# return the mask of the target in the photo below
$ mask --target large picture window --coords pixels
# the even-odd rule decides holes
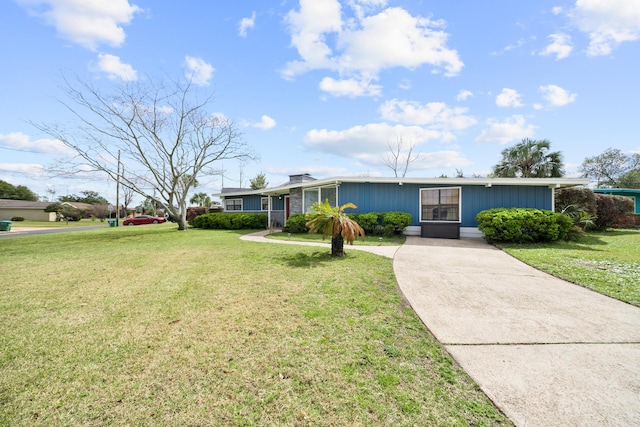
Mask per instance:
[[[225,210],[228,211],[241,211],[242,209],[242,199],[225,199]]]
[[[443,188],[421,189],[421,221],[443,221],[460,222],[460,187],[453,188]]]
[[[337,189],[334,185],[329,187],[323,187],[307,189],[303,190],[304,196],[303,195],[304,203],[304,212],[310,212],[313,204],[319,201],[323,202],[328,199],[330,205],[335,207],[337,204]]]

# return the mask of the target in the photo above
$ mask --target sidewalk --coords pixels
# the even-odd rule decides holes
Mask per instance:
[[[397,252],[394,259],[394,270],[401,290],[423,322],[463,369],[473,378],[501,410],[518,426],[640,426],[640,309],[548,275],[526,265],[479,239],[446,240],[408,237],[406,243]]]

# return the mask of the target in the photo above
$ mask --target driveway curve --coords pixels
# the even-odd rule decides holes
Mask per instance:
[[[406,242],[395,254],[393,265],[399,287],[421,320],[462,368],[471,376],[502,411],[518,426],[640,426],[640,309],[538,271],[479,239],[465,239],[455,240],[408,237]]]

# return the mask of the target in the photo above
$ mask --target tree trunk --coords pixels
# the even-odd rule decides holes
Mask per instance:
[[[335,257],[340,257],[344,256],[344,238],[340,234],[332,238],[331,243],[331,255]]]

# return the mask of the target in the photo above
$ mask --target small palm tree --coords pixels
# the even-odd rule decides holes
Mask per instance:
[[[314,203],[311,207],[312,211],[306,215],[307,222],[306,224],[309,229],[309,233],[315,233],[322,229],[324,239],[331,234],[331,256],[342,257],[344,254],[344,239],[351,245],[359,236],[364,240],[365,236],[365,232],[359,224],[344,213],[345,208],[358,208],[352,203],[348,203],[338,207],[332,207],[327,199],[325,202],[320,202]]]
[[[528,178],[561,177],[564,175],[562,157],[561,152],[550,152],[550,142],[547,140],[533,140],[526,138],[519,143],[512,147],[506,148],[501,152],[502,156],[501,162],[494,166],[493,172],[494,176],[507,178],[518,177]]]

